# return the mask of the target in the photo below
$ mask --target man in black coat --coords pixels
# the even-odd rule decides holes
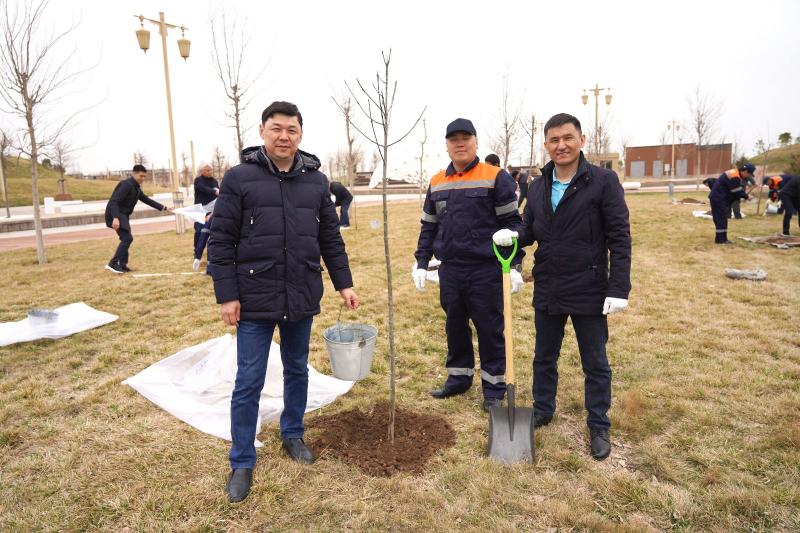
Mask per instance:
[[[335,181],[330,181],[330,191],[335,198],[334,207],[340,207],[340,224],[341,228],[349,228],[349,208],[353,200],[353,196],[349,191],[342,183]]]
[[[791,220],[794,214],[798,214],[798,223],[800,226],[800,176],[794,176],[789,179],[787,184],[780,189],[779,196],[784,212],[782,232],[787,237],[790,233],[790,228]]]
[[[198,270],[209,232],[210,232],[210,222],[211,212],[215,201],[219,193],[219,184],[216,178],[213,177],[213,170],[211,165],[203,164],[200,168],[200,175],[195,178],[194,183],[194,198],[195,202],[201,204],[206,210],[206,223],[194,222],[194,245],[193,249],[194,255],[193,270]]]
[[[543,168],[543,177],[530,184],[522,225],[514,230],[507,228],[494,233],[494,243],[503,246],[511,245],[513,237],[518,236],[520,247],[538,243],[534,256],[534,298],[536,338],[533,367],[534,378],[533,389],[535,426],[543,426],[550,422],[554,413],[558,378],[557,365],[567,318],[571,318],[576,335],[585,379],[585,399],[592,457],[603,460],[610,452],[608,411],[611,401],[611,373],[606,352],[608,333],[606,316],[625,309],[630,289],[631,243],[628,211],[617,175],[612,171],[587,163],[581,150],[585,143],[579,121],[573,116],[561,113],[552,117],[544,127],[545,146],[552,160]]]
[[[148,197],[141,189],[141,184],[147,176],[146,168],[140,164],[136,164],[132,170],[132,174],[129,178],[118,183],[113,192],[111,197],[107,203],[105,211],[105,220],[106,226],[115,230],[119,238],[120,242],[113,257],[105,268],[115,274],[123,274],[130,271],[128,267],[129,253],[129,248],[133,240],[129,219],[137,202],[141,201],[159,211],[170,211],[167,207]]]
[[[316,157],[298,149],[302,136],[302,117],[296,105],[286,102],[274,102],[262,112],[260,133],[265,145],[244,149],[241,163],[226,172],[215,207],[209,244],[209,271],[213,278],[216,297],[225,324],[237,327],[237,375],[231,401],[231,474],[226,488],[230,501],[241,501],[249,494],[256,457],[254,446],[260,398],[265,379],[269,349],[275,328],[280,330],[284,383],[284,409],[280,419],[280,431],[284,449],[293,460],[311,464],[315,458],[303,441],[303,416],[306,409],[308,384],[307,358],[313,316],[319,313],[323,287],[321,257],[324,261],[334,286],[348,308],[355,309],[360,301],[355,293],[345,247],[338,228],[338,218],[330,196],[327,177],[319,171],[320,163]]]

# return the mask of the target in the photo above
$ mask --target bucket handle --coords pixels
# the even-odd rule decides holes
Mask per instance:
[[[341,340],[341,318],[342,312],[346,307],[347,304],[344,301],[340,307],[338,315],[336,325],[339,338]],[[366,341],[362,333],[362,338],[359,342],[358,347],[363,349],[366,345]],[[361,331],[363,334],[363,329]]]

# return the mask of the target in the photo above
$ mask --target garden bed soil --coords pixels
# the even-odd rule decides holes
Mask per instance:
[[[357,409],[316,417],[307,422],[308,428],[320,431],[309,443],[316,453],[323,457],[328,456],[356,466],[371,476],[387,477],[401,472],[416,474],[423,472],[429,460],[440,451],[454,445],[456,439],[454,430],[444,418],[428,413],[420,413],[397,407],[395,418],[395,436],[393,444],[388,441],[389,406],[387,402],[376,405],[369,413]]]

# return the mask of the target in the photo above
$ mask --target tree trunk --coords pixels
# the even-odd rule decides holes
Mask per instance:
[[[59,164],[60,179],[59,180],[59,193],[62,195],[66,194],[65,181],[63,164]]]
[[[28,127],[31,149],[31,168],[32,190],[32,200],[36,240],[37,258],[39,265],[43,265],[47,263],[44,245],[41,218],[39,202],[38,179],[38,150],[32,114],[29,112],[27,118]]]
[[[2,194],[6,212],[6,217],[10,219],[10,211],[7,186],[5,175],[5,156],[2,154],[0,154],[0,187],[2,191]]]
[[[387,197],[387,189],[388,131],[388,126],[384,128],[382,196],[383,210],[384,245],[387,276],[388,298],[389,348],[390,376],[390,416],[388,430],[388,437],[391,443],[394,444],[394,436],[396,401],[395,353],[394,336],[393,298],[392,279],[392,273],[389,240],[388,208]]]
[[[237,156],[240,162],[242,156],[243,146],[243,142],[241,132],[241,127],[240,116],[241,112],[239,106],[239,99],[238,94],[234,100],[234,114],[236,133],[237,144],[238,152]]]

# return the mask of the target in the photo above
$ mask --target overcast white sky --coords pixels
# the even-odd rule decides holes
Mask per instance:
[[[460,116],[473,119],[479,132],[480,156],[488,152],[488,136],[498,128],[503,75],[508,72],[514,100],[525,115],[534,112],[545,119],[558,111],[576,114],[588,130],[594,121],[593,106],[580,103],[582,90],[598,84],[612,89],[613,101],[603,112],[611,112],[613,148],[626,136],[630,146],[657,144],[669,119],[680,119],[688,129],[687,97],[699,85],[724,103],[724,112],[711,141],[735,142],[751,155],[757,138],[775,141],[782,130],[800,136],[799,2],[789,0],[628,2],[618,1],[526,2],[338,1],[244,2],[224,1],[228,14],[246,18],[252,38],[247,60],[256,70],[269,61],[244,120],[256,127],[262,109],[273,100],[290,100],[300,107],[305,124],[302,148],[323,159],[345,145],[342,119],[330,96],[344,94],[344,80],[371,79],[381,64],[380,50],[393,48],[392,73],[399,83],[393,132],[400,134],[427,104],[428,150],[438,154],[445,166],[443,132],[448,121]],[[151,50],[145,55],[139,50],[134,33],[138,26],[134,13],[156,18],[163,9],[169,22],[186,25],[193,48],[187,62],[178,55],[175,31],[168,38],[176,137],[179,155],[193,139],[197,160],[208,160],[215,145],[234,157],[234,137],[223,116],[226,103],[211,63],[209,14],[222,8],[223,2],[176,0],[51,1],[47,26],[62,27],[72,19],[80,23],[74,34],[77,66],[98,65],[58,103],[61,111],[97,103],[73,135],[77,145],[90,145],[79,153],[75,167],[86,173],[130,167],[134,151],[143,151],[154,166],[165,167],[170,156],[160,38],[151,24]],[[400,151],[413,152],[421,134],[413,134]],[[251,128],[247,144],[258,144],[257,127]],[[7,113],[3,115],[4,127],[17,124]],[[524,158],[528,149],[521,147],[512,163]]]

